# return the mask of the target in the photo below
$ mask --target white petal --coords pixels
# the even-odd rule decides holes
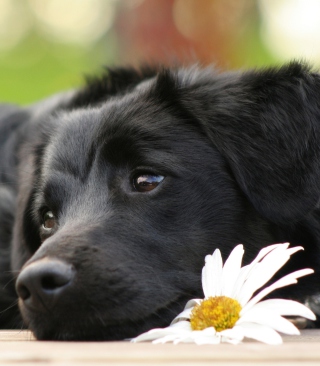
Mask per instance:
[[[296,247],[287,249],[287,244],[277,247],[263,258],[260,263],[255,264],[254,268],[250,272],[250,276],[248,276],[247,281],[244,283],[240,293],[237,295],[237,299],[243,307],[253,295],[255,291],[262,287],[266,283],[270,280],[273,276],[290,258],[290,256],[299,250],[303,250],[303,247]]]
[[[219,296],[221,295],[222,275],[223,265],[221,253],[219,249],[216,249],[212,256],[213,258],[214,271],[211,275],[213,278],[213,283],[212,296]]]
[[[301,250],[303,250],[305,249],[301,246],[296,246],[298,247],[288,248],[287,251],[290,255],[290,256],[295,253]]]
[[[290,243],[286,242],[288,243],[283,243],[275,244],[265,247],[261,249],[256,257],[250,264],[251,265],[259,262],[269,253],[274,250],[278,248],[283,248],[285,249],[289,247]]]
[[[213,259],[211,255],[207,255],[205,258],[205,264],[203,268],[202,269],[202,285],[205,298],[206,296],[210,297],[213,290],[213,273],[214,269],[213,264]]]
[[[200,331],[197,331],[200,333],[201,331],[201,335],[204,336],[213,336],[217,334],[217,333],[214,327],[210,327],[206,328]]]
[[[222,265],[222,259],[220,250],[216,249],[212,255],[207,255],[205,258],[205,264],[202,270],[202,285],[204,296],[205,298],[217,296],[218,292],[219,294],[221,290]]]
[[[219,344],[221,340],[220,336],[216,334],[215,330],[212,328],[214,330],[208,333],[205,333],[205,330],[201,331],[195,331],[191,334],[187,336],[178,338],[173,342],[174,344],[183,343],[196,343],[197,345],[210,344]]]
[[[236,326],[240,325],[243,323],[253,323],[258,324],[265,325],[277,331],[288,334],[295,335],[299,335],[300,333],[298,329],[288,320],[282,317],[278,314],[271,310],[261,309],[253,307],[248,311],[237,321]]]
[[[274,330],[273,329],[263,325],[251,323],[242,323],[239,327],[241,327],[242,332],[245,337],[254,339],[268,344],[275,345],[280,344],[282,343],[282,339],[280,335]],[[236,325],[234,328],[239,328]]]
[[[212,326],[208,328],[203,329],[205,330],[197,331],[193,331],[191,336],[196,344],[216,344],[220,343],[220,337]]]
[[[234,286],[233,292],[230,297],[234,298],[234,299],[238,300],[239,294],[241,294],[243,285],[248,277],[251,271],[254,267],[255,266],[259,264],[250,264],[252,265],[248,265],[244,266],[241,268]]]
[[[170,325],[172,325],[180,321],[182,320],[180,319],[189,319],[192,310],[195,305],[199,305],[201,303],[202,299],[190,299],[185,306],[184,310],[174,318]]]
[[[278,248],[288,248],[289,244],[290,243],[285,243],[281,244],[274,244],[261,249],[256,257],[250,264],[245,266],[241,268],[238,279],[237,280],[235,285],[234,292],[232,297],[238,300],[238,294],[240,294],[242,290],[242,287],[245,282],[250,275],[254,268],[259,265],[259,261],[263,259],[267,254]]]
[[[181,343],[193,343],[195,342],[193,338],[191,337],[177,337],[175,338],[177,339],[173,340],[173,344],[176,344],[174,345]],[[153,341],[153,343],[158,343],[157,341]],[[164,343],[163,341],[162,343]]]
[[[271,285],[267,287],[261,291],[255,296],[244,306],[242,310],[242,314],[258,302],[267,295],[276,289],[284,287],[288,285],[297,283],[297,278],[310,274],[314,272],[312,269],[302,269],[289,274],[281,278],[277,281]]]
[[[151,342],[154,344],[163,344],[169,342],[175,342],[181,338],[181,336],[176,334],[172,334],[159,338],[155,339]]]
[[[221,292],[222,265],[222,259],[220,250],[216,249],[212,255],[207,255],[205,258],[205,265],[202,270],[202,285],[205,298],[219,296]]]
[[[136,337],[132,339],[131,338],[131,342],[136,343],[138,342],[149,341],[165,336],[169,332],[164,331],[165,327],[164,329],[153,329]]]
[[[223,337],[223,341],[229,342],[229,341],[233,340],[239,342],[243,340],[244,336],[243,332],[241,327],[232,327],[234,328],[224,330],[218,333]]]
[[[193,307],[191,308],[186,309],[179,314],[179,315],[175,317],[171,323],[172,325],[176,323],[181,319],[190,319],[190,316],[193,309]]]
[[[222,290],[221,295],[231,297],[233,292],[234,286],[239,274],[241,267],[242,259],[244,252],[243,245],[239,243],[232,251],[226,261],[223,267],[222,274]]]
[[[291,300],[277,299],[269,299],[260,302],[254,305],[251,309],[255,308],[271,310],[276,312],[280,315],[285,316],[300,316],[312,320],[316,320],[316,316],[309,308],[302,304],[296,301]]]
[[[187,309],[192,308],[196,305],[198,305],[204,300],[202,299],[193,299],[189,300],[186,304],[184,309]]]
[[[250,299],[255,291],[260,288],[271,279],[276,272],[290,259],[290,252],[284,247],[278,247],[271,252],[266,255],[258,265],[251,271],[250,276],[244,284],[242,288],[240,293],[237,298],[241,305],[244,306]]]
[[[183,343],[209,344],[216,344],[220,343],[220,336],[217,336],[215,329],[212,327],[205,329],[201,331],[194,331],[182,332],[179,334],[171,334],[153,341],[154,344],[172,342],[172,340],[174,344]]]
[[[165,337],[166,336],[182,336],[186,334],[187,333],[191,333],[192,331],[190,324],[190,322],[186,321],[181,321],[171,326],[164,328],[155,328],[132,339],[131,342],[135,343],[138,342],[154,340]]]

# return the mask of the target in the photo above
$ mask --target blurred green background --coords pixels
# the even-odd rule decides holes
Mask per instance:
[[[282,63],[291,59],[305,59],[317,67],[320,62],[320,0],[56,0],[0,0],[0,100],[10,102],[25,104],[45,97],[58,91],[77,87],[83,83],[83,75],[99,72],[104,64],[109,66],[160,62],[166,64],[181,62],[185,65],[197,62],[204,65],[214,64],[223,69],[256,67]]]

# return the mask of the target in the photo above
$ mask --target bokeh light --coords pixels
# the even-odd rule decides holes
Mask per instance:
[[[73,43],[86,44],[94,42],[102,36],[111,27],[115,11],[113,1],[97,0],[28,0],[30,7],[38,21],[37,25],[42,33],[51,40],[66,43]]]
[[[319,64],[320,56],[320,0],[260,0],[259,3],[262,17],[261,32],[262,39],[271,51],[281,60],[289,60],[293,58],[304,59]]]
[[[31,29],[32,25],[32,17],[29,13],[25,2],[20,1],[16,0],[0,0],[0,51],[4,51],[10,49],[14,47],[25,38],[27,37]]]
[[[222,69],[228,69],[256,67],[282,63],[293,58],[306,60],[320,66],[320,0],[0,0],[0,100],[25,104],[29,103],[64,89],[74,88],[83,83],[83,75],[99,72],[103,65],[138,65],[142,63],[187,64],[196,62],[204,65],[213,64]]]

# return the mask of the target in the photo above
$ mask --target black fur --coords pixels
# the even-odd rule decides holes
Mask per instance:
[[[13,283],[22,269],[20,280],[31,264],[40,263],[43,258],[67,264],[74,274],[71,284],[60,299],[30,306],[20,298],[20,308],[25,324],[41,339],[86,340],[100,339],[111,340],[132,337],[151,328],[167,326],[190,298],[202,296],[200,275],[205,255],[219,247],[225,257],[236,244],[243,243],[246,249],[246,262],[250,261],[263,246],[277,242],[289,241],[294,245],[304,245],[305,251],[296,255],[281,273],[305,267],[315,268],[316,273],[300,280],[298,285],[281,290],[277,295],[309,302],[318,297],[320,274],[320,227],[319,223],[320,169],[320,76],[302,64],[291,63],[281,68],[241,73],[217,73],[210,69],[115,69],[96,79],[90,79],[87,86],[81,90],[59,95],[29,107],[21,108],[3,105],[0,110],[1,167],[0,220],[0,328],[22,327]],[[143,193],[135,190],[132,179],[140,173],[164,176],[164,180],[152,191]],[[45,211],[52,211],[59,222],[51,232],[42,228]],[[24,291],[18,283],[18,292],[24,298]],[[313,307],[320,315],[320,308]]]

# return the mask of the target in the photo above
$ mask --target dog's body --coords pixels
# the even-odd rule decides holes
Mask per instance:
[[[258,72],[218,74],[209,69],[141,70],[119,69],[89,83],[84,89],[59,95],[30,107],[20,108],[3,105],[0,109],[0,180],[0,284],[0,328],[21,327],[13,280],[18,277],[16,287],[25,324],[31,328],[39,339],[121,339],[131,337],[149,329],[168,325],[190,298],[202,296],[200,275],[204,257],[219,246],[225,257],[238,242],[245,245],[247,261],[251,260],[263,246],[277,242],[290,241],[292,245],[304,245],[304,254],[296,254],[284,271],[308,267],[315,269],[316,273],[301,280],[298,285],[279,291],[279,295],[304,301],[317,298],[320,275],[320,224],[319,220],[320,160],[320,77],[304,66],[293,64],[281,68]],[[320,313],[314,302],[314,310]]]

